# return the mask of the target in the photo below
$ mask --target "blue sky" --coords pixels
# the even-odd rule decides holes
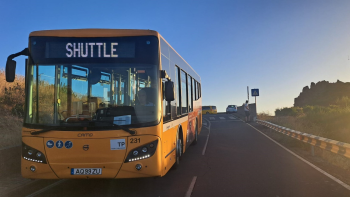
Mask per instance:
[[[140,0],[128,1],[16,1],[3,1],[0,10],[0,39],[1,43],[0,52],[0,67],[4,68],[8,55],[22,50],[27,46],[29,33],[37,30],[60,29],[95,28],[130,29],[150,29],[158,31],[197,72],[202,77],[202,85],[203,105],[217,105],[219,111],[224,111],[227,105],[232,104],[241,105],[247,98],[247,88],[260,88],[260,95],[257,99],[258,112],[268,112],[272,114],[276,108],[292,106],[303,87],[311,83],[326,80],[332,82],[339,80],[346,82],[350,81],[350,30],[350,1],[298,0],[289,1],[283,0],[245,0],[239,1],[229,0],[156,1],[144,1]],[[24,58],[17,58],[17,73],[24,74]],[[249,102],[255,102],[252,97]]]

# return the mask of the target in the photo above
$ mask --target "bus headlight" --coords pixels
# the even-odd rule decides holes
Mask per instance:
[[[154,155],[158,142],[158,140],[156,140],[152,142],[141,146],[134,149],[130,151],[125,161],[124,162],[126,163],[141,160],[146,159]],[[148,149],[147,147],[152,147],[152,149]],[[136,153],[138,154],[135,154]]]
[[[45,163],[46,165],[46,158],[44,154],[40,151],[33,148],[27,145],[22,142],[22,155],[23,159],[27,160],[28,161],[39,163]],[[35,170],[35,167],[34,168]]]
[[[42,153],[41,155],[41,152],[37,152],[36,155],[37,157],[41,157]]]
[[[147,147],[143,147],[142,150],[143,153],[146,153],[148,151]]]

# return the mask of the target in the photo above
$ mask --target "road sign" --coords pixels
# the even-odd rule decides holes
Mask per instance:
[[[251,95],[254,96],[259,96],[259,89],[251,89]]]

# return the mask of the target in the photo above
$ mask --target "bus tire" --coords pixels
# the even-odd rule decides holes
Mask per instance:
[[[179,131],[177,134],[176,141],[176,158],[175,158],[176,160],[174,165],[173,168],[176,169],[179,167],[182,154],[182,139],[179,135]]]

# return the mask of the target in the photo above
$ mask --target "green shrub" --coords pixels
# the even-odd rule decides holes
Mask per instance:
[[[350,143],[350,104],[348,107],[339,105],[331,105],[327,107],[321,106],[306,106],[302,108],[298,108],[294,107],[288,108],[276,109],[275,113],[276,117],[271,121],[278,125],[285,126],[289,128],[316,135],[331,139],[345,142]],[[342,100],[346,101],[346,98]]]
[[[341,97],[343,98],[338,98],[336,101],[336,103],[338,106],[347,107],[349,106],[350,108],[350,98],[346,96]]]
[[[300,116],[303,114],[303,108],[298,107],[294,107],[288,108],[287,107],[280,109],[276,109],[275,111],[275,115],[278,116],[291,116],[295,117]]]

